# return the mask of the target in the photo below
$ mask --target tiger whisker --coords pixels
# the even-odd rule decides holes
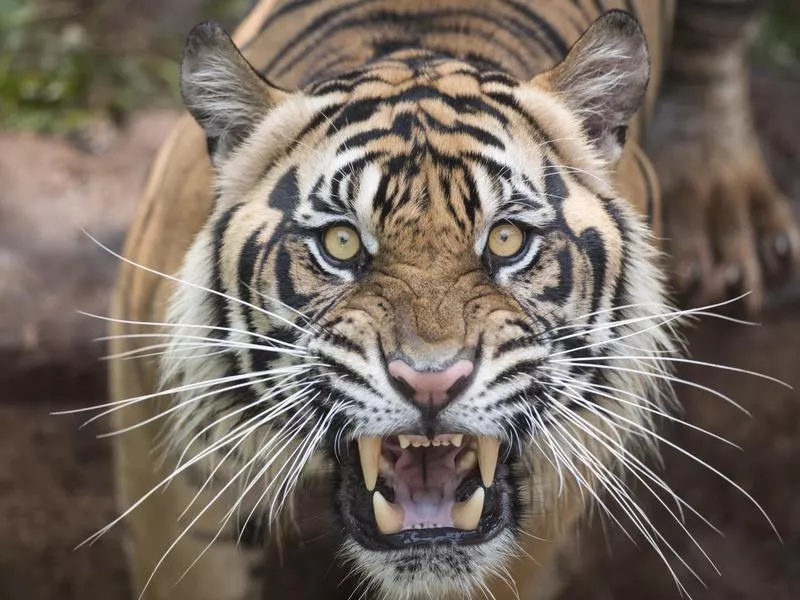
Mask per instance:
[[[642,329],[638,329],[620,336],[589,343],[579,347],[552,353],[551,356],[557,356],[564,355],[597,347],[600,347],[633,337],[640,336],[652,330],[667,328],[671,330],[670,323],[681,320],[682,316],[681,311],[676,311],[676,314],[669,316],[668,314],[656,315],[649,315],[645,317],[640,317],[608,323],[588,330],[570,334],[551,340],[551,344],[557,344],[578,337],[584,337],[598,333],[602,331],[609,331],[616,328],[639,323],[645,321],[650,322],[660,319],[659,321]]]
[[[708,309],[718,308],[739,300],[745,295],[726,301],[693,309],[680,310],[676,309],[664,312],[596,325],[578,332],[558,337],[550,340],[554,344],[578,337],[583,337],[605,331],[645,321],[664,319],[663,322],[656,323],[644,329],[635,331],[620,337],[593,343],[570,351],[573,352],[607,344],[645,333],[652,330],[666,326],[673,321],[705,316],[748,325],[753,324],[708,311]],[[585,327],[589,324],[581,323],[571,323],[541,331],[536,337],[540,339],[562,329]],[[617,309],[608,309],[588,314],[578,319],[599,315]],[[627,305],[626,308],[651,306],[648,304],[640,304],[638,305]],[[662,305],[653,304],[654,309]]]
[[[76,546],[76,550],[88,544],[92,544],[129,515],[154,494],[172,481],[179,475],[216,450],[216,448],[209,448],[185,463],[177,466],[166,476],[149,490],[124,511],[103,527]]]
[[[206,505],[176,537],[168,547],[154,566],[150,575],[142,588],[140,599],[141,599],[161,566],[172,551],[183,538],[200,519],[211,506],[236,482],[238,478],[252,462],[258,460],[264,452],[263,449],[255,453],[253,457],[234,475],[229,480]],[[185,575],[204,554],[204,550],[181,577]],[[216,537],[210,542],[206,549],[216,540],[220,533],[219,531]],[[273,460],[277,459],[277,454],[271,459]]]
[[[259,424],[248,428],[244,431],[237,432],[236,441],[231,447],[220,459],[217,465],[209,472],[201,486],[199,486],[195,493],[178,517],[178,520],[182,520],[205,490],[225,463],[226,460],[238,449],[243,441],[262,424]],[[285,439],[288,433],[284,432],[291,427],[297,415],[305,414],[304,411],[313,401],[313,397],[304,401],[298,410],[292,416],[265,444],[260,446],[259,453],[265,453],[271,447]],[[210,446],[204,456],[209,456],[218,451],[231,440],[223,442],[218,442],[213,444],[213,451]]]
[[[719,313],[710,311],[715,308],[719,308],[736,302],[748,296],[751,292],[746,292],[735,297],[715,304],[711,304],[693,308],[683,309],[684,316],[688,319],[698,316],[707,317],[742,325],[754,326],[758,324]],[[679,309],[667,305],[663,303],[646,302],[644,303],[633,303],[601,309],[580,315],[572,319],[575,321],[632,309],[645,308],[650,308],[669,312],[656,314],[671,314]],[[586,323],[570,323],[561,325],[549,330],[551,332],[569,328],[584,327]]]
[[[299,474],[308,462],[310,456],[329,429],[330,421],[342,410],[347,408],[348,404],[336,404],[328,413],[325,418],[319,421],[294,452],[287,458],[279,471],[274,474],[273,479],[254,503],[253,507],[245,520],[245,526],[251,519],[274,483],[288,464],[289,468],[281,482],[276,489],[282,492],[277,512],[275,508],[275,503],[278,498],[277,494],[273,500],[268,515],[268,522],[274,522],[276,514],[280,512],[287,498],[296,485]],[[248,484],[240,493],[240,498],[244,498],[251,490],[254,484],[264,475],[262,471],[253,478],[253,482]]]
[[[84,423],[84,427],[90,423],[120,408],[155,398],[192,390],[205,388],[214,385],[227,383],[233,381],[245,379],[254,379],[263,375],[303,372],[311,366],[319,366],[318,365],[295,365],[240,374],[230,375],[214,379],[182,385],[152,393],[142,395],[93,406],[57,411],[50,414],[57,415],[65,415],[109,409],[93,417]]]
[[[506,567],[502,566],[495,570],[495,576],[501,579],[511,592],[516,599],[517,600],[521,600],[518,588],[511,574]]]
[[[602,411],[607,414],[612,418],[625,423],[634,428],[632,432],[639,432],[639,435],[643,435],[651,438],[679,452],[699,465],[704,467],[722,479],[743,495],[760,512],[776,535],[780,540],[781,537],[772,521],[762,506],[742,487],[720,471],[690,452],[659,434],[655,431],[614,412],[600,404],[591,404],[584,401],[583,406],[588,407]]]
[[[643,466],[639,468],[629,462],[630,456],[622,456],[600,438],[598,434],[602,436],[603,432],[579,417],[573,412],[567,415],[570,411],[559,409],[563,417],[569,419],[585,433],[603,445],[620,460],[623,467],[629,470],[632,474],[667,512],[719,576],[721,573],[713,561],[685,525],[685,518],[681,509],[685,506],[687,508],[718,534],[722,535],[721,531],[710,523],[706,518],[678,495],[659,477],[654,474],[651,470]],[[668,494],[677,503],[678,515],[673,511],[654,489],[641,477],[643,476],[649,479]],[[626,497],[637,506],[637,511],[647,519],[648,526],[664,541],[663,537],[649,520],[644,510],[639,508],[634,499],[626,493]],[[668,543],[667,546],[692,574],[702,583],[702,579],[695,573],[688,566]],[[625,485],[619,478],[615,476],[620,485]]]
[[[627,487],[616,474],[611,471],[587,448],[570,434],[568,430],[556,420],[550,421],[559,430],[563,440],[573,449],[578,459],[597,479],[603,487],[612,497],[660,558],[672,576],[676,584],[684,593],[688,593],[684,585],[671,566],[658,541],[659,539],[664,545],[699,582],[703,583],[702,579],[688,564],[652,523],[646,513],[632,497]]]
[[[682,509],[687,509],[710,528],[720,535],[723,533],[689,503],[684,500],[670,488],[667,483],[647,466],[618,440],[612,440],[607,433],[581,418],[578,414],[559,405],[555,408],[566,418],[572,420],[578,425],[575,419],[580,420],[585,427],[591,428],[594,432],[593,437],[600,435],[612,445],[606,444],[606,448],[617,458],[626,469],[630,469],[634,476],[641,481],[658,502],[663,504],[663,500],[652,490],[646,482],[642,481],[638,473],[647,478],[669,495],[676,503],[676,508],[680,514],[680,526],[686,521]],[[597,416],[612,427],[617,426],[609,418],[602,415],[593,409],[591,413]],[[579,394],[572,393],[567,395],[583,406],[587,404]],[[672,516],[678,520],[672,513],[670,509],[665,506]]]
[[[575,358],[563,360],[556,359],[551,362],[558,363],[581,364],[591,364],[595,361],[617,360],[654,361],[663,361],[707,367],[736,373],[749,375],[778,384],[790,390],[794,390],[791,385],[781,380],[771,376],[751,370],[720,364],[679,357],[656,357],[644,355],[638,356],[633,356],[620,355],[616,356],[597,356],[590,358]]]
[[[582,443],[577,440],[557,419],[548,419],[575,453],[578,459],[594,476],[617,503],[626,515],[655,550],[666,564],[666,559],[661,551],[656,538],[661,539],[665,546],[670,550],[681,560],[681,558],[652,523],[646,513],[631,496],[628,488],[618,475],[613,472]],[[548,395],[554,404],[558,404],[553,397]]]
[[[313,335],[313,332],[301,327],[295,323],[275,313],[231,295],[164,273],[131,260],[114,251],[103,244],[84,229],[81,231],[101,248],[124,263],[154,275],[159,276],[173,282],[217,296],[251,309],[256,311],[268,317],[273,318],[299,331],[304,334]]]
[[[592,368],[642,375],[653,378],[680,384],[704,391],[718,397],[747,415],[752,416],[750,412],[732,399],[719,391],[704,385],[672,375],[661,372],[653,371],[645,371],[633,368],[602,364],[591,364]],[[551,367],[543,366],[543,370]]]
[[[313,392],[313,382],[301,381],[290,387],[270,393],[269,398],[282,394],[288,389],[300,387],[285,398],[265,411],[257,414],[250,418],[238,423],[223,435],[212,442],[198,454],[192,456],[192,460],[209,456],[230,443],[240,441],[254,431],[267,425],[274,420],[289,411],[298,407],[303,408],[310,403],[307,399]],[[209,431],[218,428],[221,423],[235,414],[251,408],[252,403],[234,411],[229,411],[204,427],[202,431],[198,431],[184,446],[178,457],[176,464],[181,465],[195,442]],[[174,439],[171,446],[177,446],[180,442]]]
[[[331,421],[340,411],[347,408],[351,404],[337,404],[329,410],[316,431],[308,435],[304,450],[292,463],[281,484],[278,488],[281,492],[280,496],[276,495],[270,505],[268,516],[270,521],[274,521],[277,515],[281,513],[288,497],[295,488],[304,467],[310,459],[313,452],[317,450],[320,443],[330,427]]]
[[[634,393],[611,386],[580,381],[569,381],[563,378],[553,379],[559,383],[584,390],[615,401],[640,409],[708,436],[739,450],[744,450],[741,446],[721,436],[673,415],[668,412],[651,407],[658,404]],[[605,390],[632,397],[636,401],[626,400],[602,391]]]
[[[243,382],[206,392],[197,396],[193,396],[174,405],[144,420],[129,426],[98,435],[99,439],[123,434],[147,425],[163,418],[186,407],[187,405],[195,403],[202,399],[218,395],[222,393],[241,388],[268,381],[275,378],[258,379],[248,380]]]
[[[275,495],[268,511],[268,522],[275,522],[276,516],[282,509],[288,496],[294,488],[300,473],[307,463],[311,455],[329,428],[331,419],[342,410],[343,404],[338,404],[333,406],[326,416],[318,422],[306,436],[303,441],[284,462],[280,470],[275,473],[271,482],[264,490],[254,504],[253,508],[247,518],[246,523],[252,518],[257,508],[262,502],[272,487],[283,474],[282,480],[276,487],[279,493]],[[257,474],[255,479],[242,491],[242,497],[249,493],[261,475]],[[276,501],[279,505],[276,511]]]
[[[120,324],[154,327],[162,327],[172,329],[192,328],[213,331],[220,331],[224,332],[244,335],[271,342],[276,344],[296,347],[298,349],[302,349],[305,347],[294,344],[253,331],[229,327],[186,323],[174,323],[154,321],[142,321],[121,319],[80,311],[77,312],[82,315],[104,321]],[[117,336],[109,336],[101,339],[123,339],[128,336],[133,334],[121,334]],[[163,336],[168,334],[159,334]]]
[[[234,340],[226,339],[210,338],[201,336],[149,333],[140,333],[138,334],[127,334],[116,336],[108,336],[95,339],[98,341],[106,341],[114,339],[165,339],[184,340],[192,342],[204,342],[216,346],[224,346],[232,348],[278,353],[291,356],[303,357],[308,356],[308,352],[303,348],[299,346],[294,346],[290,348],[278,346],[245,343]],[[164,345],[169,347],[169,343]]]
[[[606,504],[599,495],[592,484],[584,477],[572,462],[565,452],[564,448],[558,443],[553,435],[553,431],[541,421],[541,426],[540,431],[544,436],[548,446],[553,454],[560,455],[563,460],[562,463],[571,476],[574,481],[579,484],[577,488],[581,491],[582,497],[584,492],[589,494],[595,502],[619,528],[626,536],[629,540],[634,541],[633,537]]]
[[[165,356],[167,348],[176,348],[176,352],[171,356],[171,360],[193,360],[230,354],[230,348],[225,348],[204,353],[198,353],[193,351],[205,348],[212,348],[215,346],[210,344],[175,343],[173,344],[160,344],[147,347],[151,352],[142,351],[146,349],[138,349],[134,351],[128,351],[102,357],[99,360],[112,360],[116,359],[125,360],[139,360],[147,358],[161,357]],[[186,351],[186,356],[178,356],[181,349]],[[165,350],[155,351],[158,347],[163,347]]]
[[[237,425],[214,443],[224,445],[232,439],[239,437],[241,429],[250,426],[254,429],[264,425],[297,406],[302,398],[304,392],[312,389],[316,380],[301,382],[297,385],[305,385],[302,389],[295,392],[262,413],[256,415]],[[182,463],[188,451],[197,440],[216,427],[223,421],[245,411],[282,393],[285,389],[279,389],[263,395],[254,403],[247,404],[233,411],[228,411],[221,417],[207,424],[186,443],[178,458],[178,464]]]
[[[555,468],[559,482],[558,496],[560,497],[564,492],[565,484],[564,475],[562,470],[561,463],[557,455],[553,455],[552,460],[549,455],[540,445],[536,437],[536,432],[541,430],[541,434],[546,436],[545,426],[540,415],[534,412],[529,399],[527,398],[527,394],[524,394],[526,401],[527,416],[531,425],[532,432],[530,437],[531,441],[537,448],[551,465]]]
[[[286,444],[273,456],[276,460],[286,447],[302,429],[308,421],[312,413],[310,409],[312,402],[320,395],[302,394],[298,393],[302,403],[293,415],[258,448],[259,455],[266,454],[268,450],[285,440]],[[219,464],[209,474],[201,487],[187,505],[178,519],[182,519],[194,504],[227,458],[240,446],[242,441],[257,429],[264,426],[269,420],[257,422],[245,430],[237,433],[238,441],[221,460]],[[259,471],[264,473],[270,468],[274,461],[270,460],[265,463]],[[242,500],[248,489],[244,493],[240,492],[237,496]],[[225,444],[215,444],[217,449]],[[302,419],[299,426],[295,421]],[[307,419],[302,417],[308,415]],[[251,462],[251,466],[255,464]]]

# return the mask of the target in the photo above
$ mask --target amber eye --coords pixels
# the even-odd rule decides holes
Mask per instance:
[[[354,228],[347,225],[335,225],[325,231],[323,237],[323,242],[325,250],[329,256],[338,261],[348,261],[358,256],[361,249],[361,241],[358,233]]]
[[[515,224],[506,222],[497,225],[493,227],[489,234],[487,245],[489,252],[496,257],[504,258],[508,258],[518,254],[523,247],[525,240],[525,233]]]

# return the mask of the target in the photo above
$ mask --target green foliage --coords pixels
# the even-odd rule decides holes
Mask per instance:
[[[144,106],[153,107],[179,104],[178,63],[184,31],[196,20],[207,18],[227,19],[247,13],[244,0],[180,0],[180,5],[167,0],[157,14],[147,14],[147,8],[132,0],[0,0],[0,128],[32,130],[51,133],[62,133],[84,125],[87,121],[101,115],[119,120],[132,110]],[[192,22],[176,22],[170,11],[187,20]]]
[[[783,67],[797,67],[800,63],[800,0],[772,0],[772,9],[765,21],[759,38],[754,46],[753,57],[755,61],[761,64],[775,65]]]

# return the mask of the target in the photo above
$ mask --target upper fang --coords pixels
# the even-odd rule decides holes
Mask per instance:
[[[482,481],[485,487],[491,487],[493,482],[499,455],[500,441],[495,438],[480,436],[478,439],[478,462]]]
[[[377,481],[382,440],[378,437],[364,437],[358,439],[359,453],[362,471],[366,488],[370,491],[374,491]]]

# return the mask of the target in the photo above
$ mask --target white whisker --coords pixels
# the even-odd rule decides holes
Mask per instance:
[[[592,364],[592,368],[596,369],[613,370],[619,372],[626,372],[677,383],[701,390],[720,398],[748,416],[752,416],[750,412],[727,396],[716,390],[707,386],[671,375],[654,371],[644,371],[627,367],[602,364]],[[549,368],[545,366],[541,368]]]
[[[109,317],[81,311],[77,312],[85,316],[112,323],[132,325],[173,329],[184,328],[226,332],[252,337],[266,341],[275,344],[282,345],[300,350],[304,350],[304,347],[256,332],[243,329],[211,325],[206,325],[186,323],[176,323],[153,321],[145,321],[129,320]],[[115,336],[108,336],[98,339],[123,339],[133,336],[137,334],[122,334]],[[165,336],[170,334],[159,334]]]
[[[778,384],[790,390],[794,389],[791,385],[776,378],[765,374],[745,369],[725,365],[678,357],[656,357],[645,355],[634,356],[618,355],[612,356],[596,356],[589,358],[575,358],[563,360],[554,360],[551,362],[570,364],[593,365],[595,361],[628,360],[638,360],[665,361],[683,364],[688,364],[713,368],[726,371],[749,375]]]
[[[296,329],[304,334],[313,335],[312,332],[281,316],[275,313],[231,295],[170,275],[137,263],[112,250],[103,244],[85,230],[82,230],[94,243],[116,258],[129,265],[140,269],[151,274],[162,277],[170,281],[196,289],[225,299],[241,305],[256,311],[266,316],[282,322],[292,328]]]

